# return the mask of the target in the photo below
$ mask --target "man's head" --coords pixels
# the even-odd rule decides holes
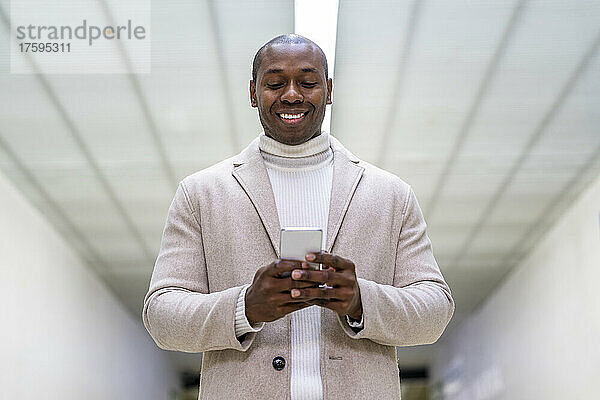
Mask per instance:
[[[300,144],[320,134],[325,112],[326,104],[331,104],[332,81],[328,77],[326,57],[321,48],[310,40],[299,35],[289,34],[276,37],[260,48],[254,58],[250,94],[251,105],[258,108],[260,120],[266,135],[282,143],[294,145]]]

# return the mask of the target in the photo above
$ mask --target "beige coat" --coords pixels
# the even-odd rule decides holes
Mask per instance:
[[[256,270],[277,259],[280,228],[273,194],[256,138],[241,154],[185,178],[180,184],[170,207],[159,253],[144,304],[142,316],[145,327],[160,348],[193,353],[204,352],[199,399],[288,399],[290,391],[290,316],[268,323],[261,332],[248,334],[240,344],[234,332],[236,302],[243,284],[251,283]],[[362,301],[364,329],[357,334],[332,311],[322,308],[321,345],[321,369],[324,399],[400,399],[400,386],[395,347],[433,343],[439,338],[453,314],[454,302],[433,256],[423,217],[412,189],[398,177],[357,159],[331,136],[334,153],[333,181],[326,242],[327,250],[355,262]],[[282,371],[275,370],[271,362],[278,355],[288,361]]]

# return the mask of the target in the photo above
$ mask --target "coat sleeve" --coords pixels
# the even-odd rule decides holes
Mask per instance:
[[[148,292],[144,299],[142,318],[145,327],[158,346],[163,349],[187,352],[202,352],[212,350],[233,349],[246,351],[254,339],[256,333],[248,333],[239,340],[235,335],[235,320],[237,299],[243,287],[233,287],[222,291],[210,293],[201,232],[201,223],[199,215],[192,207],[184,183],[181,181],[170,206],[159,253],[154,268]]]
[[[347,334],[355,339],[366,338],[383,345],[396,346],[408,346],[434,343],[440,337],[452,316],[455,308],[450,289],[441,273],[433,255],[430,241],[426,233],[426,224],[414,192],[409,188],[403,212],[403,221],[397,245],[393,284],[387,285],[364,279],[358,278],[362,304],[364,328],[357,332],[353,331],[343,319],[339,318],[340,323]]]

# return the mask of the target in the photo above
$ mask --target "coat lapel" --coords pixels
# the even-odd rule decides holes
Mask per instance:
[[[359,161],[355,156],[344,148],[334,137],[330,136],[331,143],[334,153],[333,178],[327,229],[326,250],[330,253],[355,190],[363,174],[364,168],[358,165]]]
[[[270,239],[276,254],[280,257],[279,251],[280,231],[280,224],[272,188],[268,174],[258,147],[258,137],[234,160],[234,168],[232,173],[235,178],[249,197],[255,208],[265,228]]]
[[[268,234],[276,254],[279,258],[280,225],[272,188],[258,145],[258,137],[240,154],[234,160],[234,168],[232,174],[251,200]],[[359,159],[343,147],[334,137],[330,136],[331,144],[334,152],[332,188],[327,228],[326,249],[330,253],[355,190],[362,176],[364,168],[358,165]]]

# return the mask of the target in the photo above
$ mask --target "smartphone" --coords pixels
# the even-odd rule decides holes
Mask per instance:
[[[318,253],[322,248],[323,231],[319,228],[292,227],[289,227],[281,229],[280,240],[280,254],[281,258],[305,261],[306,254],[311,252]],[[308,264],[314,269],[321,269],[320,264],[312,263]]]

